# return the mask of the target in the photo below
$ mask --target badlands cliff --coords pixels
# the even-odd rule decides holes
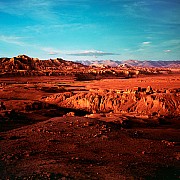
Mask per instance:
[[[85,66],[79,63],[76,63],[71,61],[67,61],[60,58],[54,59],[44,60],[40,60],[37,58],[32,58],[28,56],[24,55],[18,55],[18,56],[11,58],[0,58],[0,75],[1,77],[16,76],[42,76],[59,75],[74,74],[79,71],[84,71],[85,67]]]
[[[140,88],[140,87],[135,90],[130,90],[124,91],[118,90],[114,91],[106,90],[91,90],[87,92],[75,94],[70,92],[65,93],[61,93],[55,94],[46,98],[45,97],[45,101],[49,103],[53,103],[57,104],[62,107],[67,107],[77,109],[82,109],[90,112],[97,113],[105,112],[122,113],[133,113],[137,114],[157,116],[159,115],[168,116],[168,115],[177,116],[180,114],[180,93],[179,89],[159,91],[160,90],[154,90],[150,87],[146,88]]]

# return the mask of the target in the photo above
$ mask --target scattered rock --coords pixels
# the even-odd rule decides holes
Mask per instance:
[[[178,153],[175,153],[175,157],[179,162],[180,158],[180,152],[176,152]]]
[[[173,146],[177,143],[174,142],[171,142],[166,140],[162,140],[161,142],[168,146]]]
[[[74,112],[70,112],[65,115],[67,116],[75,116],[75,113]]]
[[[146,151],[142,151],[143,156],[145,153],[146,155]]]

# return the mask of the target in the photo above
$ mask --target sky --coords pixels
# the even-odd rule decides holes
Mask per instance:
[[[36,57],[40,59],[61,58],[68,60],[127,60],[131,59],[138,60],[180,60],[180,0],[0,0],[0,57],[13,57],[21,54],[25,54],[31,57]]]

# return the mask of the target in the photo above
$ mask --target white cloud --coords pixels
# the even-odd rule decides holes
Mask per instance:
[[[166,45],[172,46],[179,45],[180,43],[180,39],[170,39],[172,40],[165,41],[161,44]]]
[[[60,54],[58,52],[54,52],[52,51],[47,54],[49,55],[55,55]]]
[[[22,40],[21,42],[22,37],[14,36],[10,36],[0,35],[0,41],[7,42],[5,43],[15,44],[20,46],[24,46],[25,44]]]
[[[49,47],[46,47],[35,44],[28,43],[24,42],[21,40],[23,37],[14,36],[10,36],[0,35],[0,43],[1,41],[6,43],[13,44],[20,46],[24,46],[31,49],[31,48],[35,48],[45,52],[49,55],[56,55],[61,53],[61,51],[60,50]]]
[[[148,41],[147,41],[143,42],[142,41],[142,45],[148,45],[152,43]]]
[[[63,31],[67,29],[76,30],[85,29],[89,29],[87,30],[91,29],[89,28],[94,29],[98,26],[94,24],[75,23],[56,23],[54,24],[49,24],[48,26],[46,25],[39,25],[41,24],[35,25],[27,26],[23,29],[25,33],[26,32],[34,32],[38,33],[43,32],[50,31],[52,32]]]
[[[53,4],[52,2],[54,1],[46,0],[37,0],[39,1],[33,0],[16,0],[18,1],[14,1],[8,2],[9,1],[0,2],[0,12],[4,12],[5,13],[14,15],[19,16],[26,16],[32,18],[43,20],[50,20],[52,21],[57,18],[56,12],[52,11]]]
[[[80,0],[54,0],[16,0],[14,1],[1,1],[0,4],[0,12],[1,12],[17,16],[21,16],[31,18],[42,21],[47,21],[51,23],[56,23],[60,21],[65,18],[69,20],[73,20],[75,18],[81,18],[81,14],[80,16],[78,13],[70,14],[64,11],[63,7],[67,7],[72,6],[77,8],[81,8],[86,9],[89,7],[86,1]],[[62,12],[58,9],[62,8],[63,10]]]
[[[39,49],[45,52],[49,55],[57,55],[63,53],[59,50],[51,47],[45,47],[37,45],[36,45],[38,49]]]
[[[171,1],[159,0],[155,0],[157,1],[136,1],[129,3],[128,2],[123,6],[126,14],[127,14],[135,18],[140,18],[154,21],[154,25],[155,23],[166,24],[172,24],[179,25],[179,17],[180,13],[179,8],[179,2]],[[162,7],[159,12],[158,11],[159,16],[152,16],[152,13],[157,13],[155,12],[153,7],[160,7],[160,6]]]
[[[110,52],[106,52],[95,50],[84,50],[86,51],[82,51],[73,53],[69,53],[66,55],[77,56],[99,56],[114,55],[120,55],[115,53]]]
[[[145,38],[149,39],[153,39],[153,37],[152,36],[148,36]]]
[[[128,48],[126,48],[122,50],[126,51],[129,51],[131,49]]]
[[[164,50],[164,52],[168,53],[172,51],[168,49],[169,50]]]
[[[177,53],[180,49],[180,39],[172,39],[170,40],[164,41],[159,44],[156,45],[156,47],[161,47],[166,50],[171,50],[172,52],[172,49],[174,53],[176,51]]]
[[[142,51],[144,51],[144,49],[142,48],[140,48],[136,50],[137,52]]]

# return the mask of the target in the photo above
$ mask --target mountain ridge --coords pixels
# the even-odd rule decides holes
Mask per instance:
[[[86,65],[91,66],[97,66],[102,65],[106,66],[117,67],[125,64],[129,66],[140,67],[162,67],[169,68],[180,67],[180,60],[166,60],[168,61],[163,60],[163,61],[154,60],[150,61],[150,60],[145,61],[147,60],[142,61],[138,60],[125,60],[121,61],[109,60],[84,60],[86,61],[80,60],[76,60],[76,62]]]
[[[145,67],[149,68],[153,67],[162,68],[180,68],[180,60],[131,60],[133,59],[125,60],[70,60],[65,60],[61,58],[49,59],[43,59],[33,58],[26,55],[18,55],[18,56],[10,58],[6,57],[1,57],[0,60],[0,69],[6,69],[7,66],[11,66],[13,69],[28,70],[38,70],[49,67],[56,67],[61,68],[65,66],[71,66],[75,68],[80,67],[86,66],[103,67]]]

